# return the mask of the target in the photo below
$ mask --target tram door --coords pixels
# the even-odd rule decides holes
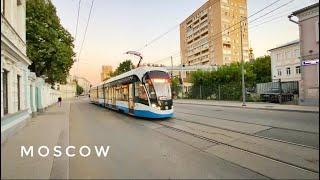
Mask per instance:
[[[128,89],[129,98],[128,105],[129,109],[129,113],[134,113],[134,87],[132,83],[130,84],[129,85],[129,91]]]
[[[116,108],[116,87],[112,87],[112,104],[113,108]]]

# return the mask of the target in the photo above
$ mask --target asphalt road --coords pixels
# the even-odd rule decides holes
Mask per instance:
[[[224,107],[210,106],[186,104],[175,104],[175,110],[176,118],[178,119],[201,123],[223,128],[232,130],[241,131],[245,133],[249,133],[271,138],[319,148],[319,113],[288,112],[284,111],[261,110],[253,109],[245,109]],[[249,125],[256,125],[259,127],[264,127],[267,129],[257,129]],[[242,126],[246,129],[243,130],[238,126]]]
[[[131,117],[98,107],[98,106],[90,104],[86,101],[78,101],[71,104],[69,134],[70,132],[70,144],[77,147],[86,145],[91,147],[95,145],[109,145],[110,147],[107,158],[99,158],[95,156],[90,156],[86,158],[79,156],[70,159],[69,170],[69,178],[119,178],[123,179],[134,178],[209,178],[219,179],[223,178],[230,179],[264,179],[265,177],[255,172],[202,151],[201,149],[193,147],[173,138],[167,136],[165,130],[161,131],[154,131],[152,126],[149,121],[136,119]],[[214,146],[215,144],[202,143],[201,140],[194,140],[206,147]]]
[[[317,150],[310,151],[304,148],[300,151],[306,158],[310,154],[315,157],[317,162],[307,163],[306,167],[310,167],[314,172],[304,170],[300,168],[300,157],[296,156],[297,161],[291,158],[284,157],[285,153],[278,156],[298,166],[296,168],[283,162],[278,162],[271,159],[255,155],[236,149],[224,146],[195,137],[189,134],[179,132],[163,127],[161,123],[173,124],[179,126],[183,123],[199,123],[202,127],[214,127],[216,132],[226,130],[231,133],[238,132],[248,135],[258,135],[310,146],[318,147],[319,132],[318,123],[319,114],[240,109],[236,108],[213,107],[194,105],[174,104],[176,117],[162,122],[139,119],[96,106],[83,99],[79,99],[71,103],[69,129],[69,143],[76,147],[87,146],[92,147],[98,145],[110,146],[108,156],[104,158],[93,155],[86,157],[77,156],[69,159],[69,178],[119,178],[123,179],[134,178],[164,178],[168,179],[177,178],[182,178],[238,179],[262,179],[278,177],[289,178],[293,176],[314,177],[318,171],[318,157],[314,155]],[[235,146],[242,146],[233,140],[229,142],[235,142]],[[268,156],[268,152],[257,149]],[[279,169],[278,173],[273,172]]]

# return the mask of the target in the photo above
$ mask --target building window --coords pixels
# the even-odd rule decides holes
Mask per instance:
[[[3,84],[3,109],[4,115],[8,114],[8,72],[7,70],[3,70],[2,76],[3,78],[2,82]]]
[[[296,69],[296,74],[301,74],[300,66],[297,66]]]
[[[291,75],[291,71],[290,67],[288,68],[286,68],[286,72],[288,76]]]
[[[277,72],[278,72],[278,76],[282,76],[282,72],[281,69],[278,69]]]
[[[17,91],[18,105],[18,110],[19,112],[21,108],[20,107],[20,103],[21,105],[20,100],[21,100],[20,93],[20,75],[17,75]]]

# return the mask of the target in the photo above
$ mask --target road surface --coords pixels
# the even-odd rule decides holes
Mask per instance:
[[[246,110],[235,108],[210,107],[195,105],[175,104],[175,118],[159,121],[152,121],[144,119],[139,119],[112,111],[89,103],[88,99],[79,99],[71,103],[69,126],[69,144],[76,147],[87,146],[91,147],[99,145],[110,146],[107,158],[91,155],[87,158],[79,156],[69,158],[69,178],[172,178],[251,179],[288,178],[314,178],[318,176],[319,170],[318,141],[319,137],[318,120],[319,115],[312,113],[302,113],[259,110]]]

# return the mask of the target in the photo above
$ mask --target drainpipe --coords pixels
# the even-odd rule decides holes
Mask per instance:
[[[292,14],[288,16],[289,20],[290,21],[296,24],[298,24],[300,23],[296,21],[292,19],[291,19],[294,15],[293,16]]]

